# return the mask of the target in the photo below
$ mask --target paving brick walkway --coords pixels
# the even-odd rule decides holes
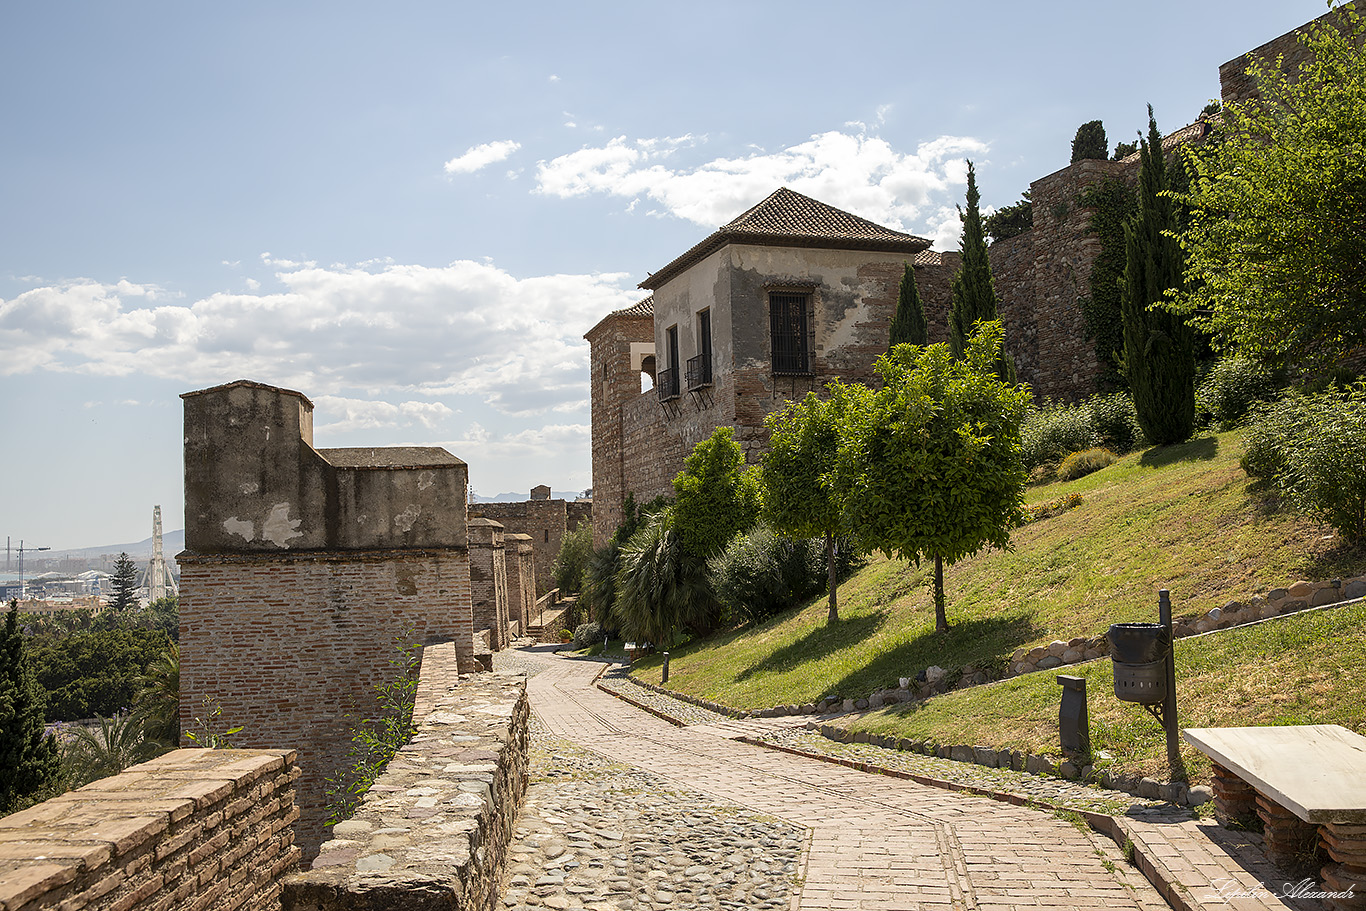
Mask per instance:
[[[861,772],[734,741],[740,729],[730,723],[680,728],[626,704],[591,686],[601,664],[553,659],[550,666],[528,682],[533,710],[553,734],[696,791],[805,827],[811,834],[796,907],[802,909],[1077,909],[1160,909],[1168,906],[1143,877],[1127,865],[1111,842],[1047,813]]]

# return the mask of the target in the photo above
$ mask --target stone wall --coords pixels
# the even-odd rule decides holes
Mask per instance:
[[[527,619],[534,607],[536,596],[536,573],[534,545],[529,535],[511,533],[504,536],[504,548],[506,567],[508,612],[509,622],[516,626],[516,635],[526,635]]]
[[[63,909],[96,911],[206,911],[279,908],[280,880],[297,865],[301,851],[293,844],[294,786],[300,774],[292,751],[213,750],[183,749],[0,819],[0,907],[8,911]]]
[[[310,857],[323,836],[324,780],[345,762],[350,737],[348,713],[366,717],[375,707],[375,686],[392,678],[397,637],[412,635],[417,642],[452,641],[467,671],[475,670],[469,558],[466,537],[467,468],[461,460],[436,447],[318,449],[313,446],[311,402],[300,393],[245,380],[184,394],[185,430],[186,551],[180,554],[181,723],[186,733],[220,707],[219,730],[241,726],[235,745],[261,749],[298,748],[303,776],[298,786],[297,844]]]
[[[535,564],[535,581],[538,586],[537,595],[542,594],[553,585],[553,564],[560,551],[564,536],[581,522],[590,519],[592,503],[571,503],[562,499],[541,498],[523,501],[470,504],[468,512],[469,518],[486,518],[500,523],[507,533],[515,533],[528,536],[534,548]]]
[[[392,551],[361,554],[221,555],[181,555],[181,731],[195,731],[194,717],[205,718],[213,705],[222,707],[219,729],[244,728],[231,739],[238,746],[267,749],[297,748],[305,777],[298,784],[299,843],[310,856],[321,840],[325,812],[324,779],[344,763],[351,737],[346,714],[367,714],[375,707],[374,686],[391,678],[397,636],[411,632],[418,642],[455,640],[473,670],[473,636],[469,618],[470,586],[468,558],[465,553]]]
[[[500,523],[479,517],[468,522],[472,606],[475,631],[488,630],[488,645],[493,652],[507,647],[507,630],[509,621],[507,572],[504,528]]]
[[[364,911],[401,908],[444,909],[448,911],[492,911],[497,905],[497,887],[526,786],[529,706],[523,676],[495,674],[460,677],[449,645],[426,649],[414,720],[416,729],[411,742],[399,751],[351,819],[338,823],[309,870],[287,878],[282,895],[283,911]]]
[[[1329,12],[1306,24],[1219,66],[1219,75],[1222,100],[1226,103],[1247,101],[1260,97],[1255,81],[1246,73],[1251,57],[1268,64],[1275,63],[1278,57],[1283,57],[1285,70],[1295,73],[1311,56],[1295,37],[1310,25],[1319,22],[1334,22],[1337,17],[1337,12]]]

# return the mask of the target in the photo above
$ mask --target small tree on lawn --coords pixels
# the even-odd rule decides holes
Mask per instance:
[[[1183,256],[1175,234],[1179,226],[1174,202],[1166,192],[1170,187],[1159,131],[1149,105],[1149,133],[1142,145],[1137,210],[1125,225],[1126,260],[1121,293],[1125,370],[1140,425],[1149,440],[1159,446],[1189,439],[1194,429],[1195,338],[1184,317],[1163,307],[1168,291],[1182,287]]]
[[[865,547],[910,560],[935,559],[936,629],[948,630],[942,568],[987,546],[1009,548],[1011,530],[1022,522],[1026,474],[1021,457],[1020,426],[1031,398],[1027,388],[1002,382],[995,373],[1004,334],[998,322],[988,322],[969,338],[961,361],[943,343],[922,348],[902,346],[876,363],[885,386],[871,395],[870,407],[850,422],[846,477],[851,485],[845,499],[846,513],[855,536]]]
[[[60,758],[55,738],[44,731],[44,697],[29,662],[24,635],[19,626],[17,601],[11,600],[4,623],[0,627],[0,815],[13,811],[56,787],[61,778]]]
[[[913,267],[909,262],[904,264],[904,272],[900,283],[897,307],[889,330],[889,349],[898,344],[924,345],[928,343],[928,327],[923,305],[918,290]]]
[[[857,410],[870,394],[866,387],[835,383],[830,384],[831,399],[823,401],[812,391],[803,401],[789,403],[783,410],[769,415],[765,422],[771,433],[771,443],[762,460],[763,512],[774,528],[787,536],[802,538],[824,536],[828,584],[828,623],[838,622],[836,538],[846,531],[843,495],[848,486],[839,479],[840,448],[846,416],[851,409]]]
[[[673,525],[682,545],[690,554],[703,561],[721,551],[734,536],[751,528],[758,517],[760,502],[759,486],[756,472],[746,466],[743,452],[733,438],[732,427],[717,427],[709,439],[699,442],[685,460],[683,469],[673,480],[675,499]]]
[[[109,606],[112,611],[118,613],[138,606],[137,589],[137,567],[126,552],[120,554],[115,563],[111,580],[112,596]]]

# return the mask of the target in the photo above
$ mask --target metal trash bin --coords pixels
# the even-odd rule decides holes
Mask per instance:
[[[1168,679],[1166,669],[1166,660],[1171,647],[1170,633],[1164,625],[1159,623],[1123,623],[1111,625],[1108,633],[1114,674],[1114,692],[1117,699],[1147,705],[1157,705],[1163,703],[1167,696]]]

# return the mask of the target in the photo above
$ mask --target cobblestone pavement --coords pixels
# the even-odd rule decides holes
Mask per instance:
[[[776,888],[754,887],[744,900],[727,897],[728,884],[698,879],[693,890],[634,888],[631,876],[677,873],[662,856],[694,861],[682,868],[683,878],[716,876],[714,864],[737,876],[750,872],[743,851],[720,851],[767,838],[780,848],[789,834],[801,829],[807,849],[790,907],[805,909],[1013,909],[1018,908],[1165,909],[1162,898],[1124,862],[1116,846],[1052,814],[860,772],[735,741],[746,723],[721,720],[682,728],[635,709],[591,686],[601,664],[552,658],[528,682],[533,709],[551,738],[574,743],[579,760],[564,760],[575,787],[549,776],[532,785],[514,873],[504,901],[566,908],[707,907],[763,907],[765,902],[785,902]],[[652,824],[674,832],[657,850],[678,848],[679,856],[641,853],[639,870],[616,863],[630,856],[595,827],[606,824],[611,812],[593,812],[631,790],[624,782],[639,783]],[[551,858],[541,844],[557,852],[556,827],[582,833],[571,873],[564,873],[563,893],[549,870],[564,851]],[[586,900],[569,888],[579,869],[593,861],[603,864],[589,886],[599,897]],[[558,769],[562,751],[547,738],[547,770]],[[726,822],[737,819],[734,845],[717,844]],[[585,749],[611,762],[581,766]],[[524,653],[514,660],[539,663],[545,659]],[[683,833],[697,828],[698,840],[684,841]],[[793,874],[766,861],[770,873]],[[534,888],[544,876],[544,896]]]

